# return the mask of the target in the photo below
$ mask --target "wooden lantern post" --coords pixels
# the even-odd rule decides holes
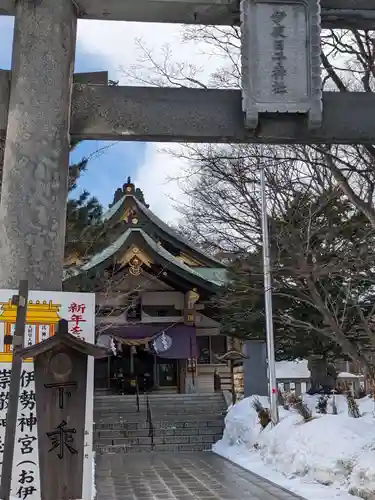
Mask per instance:
[[[219,357],[218,356],[218,360],[222,362],[227,362],[229,361],[231,381],[231,386],[232,404],[234,405],[236,402],[235,381],[234,380],[234,362],[242,360],[247,359],[247,356],[242,353],[241,352],[234,349],[232,349],[228,351],[223,355]]]
[[[109,355],[107,349],[98,347],[77,338],[68,332],[68,322],[60,319],[57,332],[54,336],[38,344],[21,349],[19,353],[22,358],[34,358],[35,376],[35,385],[39,459],[41,496],[41,500],[69,500],[82,498],[86,400],[87,372],[87,357],[103,358]]]

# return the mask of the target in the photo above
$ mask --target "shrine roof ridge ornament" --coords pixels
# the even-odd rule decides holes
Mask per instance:
[[[110,20],[141,22],[194,24],[209,25],[240,25],[240,15],[237,0],[73,0],[77,7],[78,18],[85,19]],[[375,16],[373,0],[322,0],[322,27],[340,29],[346,28],[361,29],[375,29]],[[0,15],[15,15],[15,0],[0,0]]]

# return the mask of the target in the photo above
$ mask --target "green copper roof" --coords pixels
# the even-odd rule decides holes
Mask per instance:
[[[163,258],[192,275],[200,278],[209,283],[221,286],[224,284],[224,273],[227,269],[217,268],[192,268],[188,266],[179,259],[174,256],[164,248],[156,243],[149,235],[139,228],[132,228],[126,230],[115,242],[102,251],[95,255],[87,262],[81,266],[65,271],[64,276],[64,281],[68,279],[88,271],[115,254],[125,243],[132,232],[141,234],[147,244],[157,253]]]
[[[102,217],[103,221],[109,220],[117,211],[121,206],[125,199],[125,196],[124,196],[113,205],[104,213]]]
[[[223,268],[212,268],[202,267],[198,267],[194,270],[203,277],[211,282],[216,284],[220,286],[222,286],[226,284],[228,280],[227,273],[227,269]]]
[[[64,281],[72,277],[83,273],[93,268],[99,264],[116,253],[123,245],[133,229],[127,229],[115,242],[100,252],[94,255],[89,261],[82,265],[68,270],[64,271],[63,281]]]
[[[202,255],[221,266],[223,266],[222,262],[218,260],[187,240],[181,235],[158,217],[149,209],[142,203],[133,195],[124,195],[121,199],[114,204],[103,216],[103,220],[109,220],[120,208],[125,200],[126,196],[132,197],[136,204],[139,210],[157,226],[168,235],[182,243],[196,252]]]

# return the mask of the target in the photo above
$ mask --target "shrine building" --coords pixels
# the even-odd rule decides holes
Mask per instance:
[[[146,204],[141,190],[136,188],[129,178],[123,188],[116,191],[112,205],[104,215],[106,239],[108,243],[104,249],[84,261],[72,258],[65,272],[64,289],[68,291],[96,292],[96,338],[98,344],[113,348],[114,355],[107,360],[95,361],[95,384],[97,390],[127,393],[134,393],[138,385],[140,391],[163,391],[185,393],[214,391],[214,374],[219,374],[224,382],[230,377],[228,365],[218,359],[228,351],[228,338],[220,332],[218,312],[211,301],[226,280],[226,264],[202,251],[157,217]]]

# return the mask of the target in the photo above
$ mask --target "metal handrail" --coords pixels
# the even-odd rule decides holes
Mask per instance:
[[[136,399],[137,413],[140,413],[140,408],[139,391],[138,379],[137,377],[136,384]]]
[[[148,437],[150,437],[151,441],[151,450],[155,449],[154,448],[154,428],[152,420],[152,414],[149,401],[148,395],[146,395],[146,409],[147,421],[149,428]]]

